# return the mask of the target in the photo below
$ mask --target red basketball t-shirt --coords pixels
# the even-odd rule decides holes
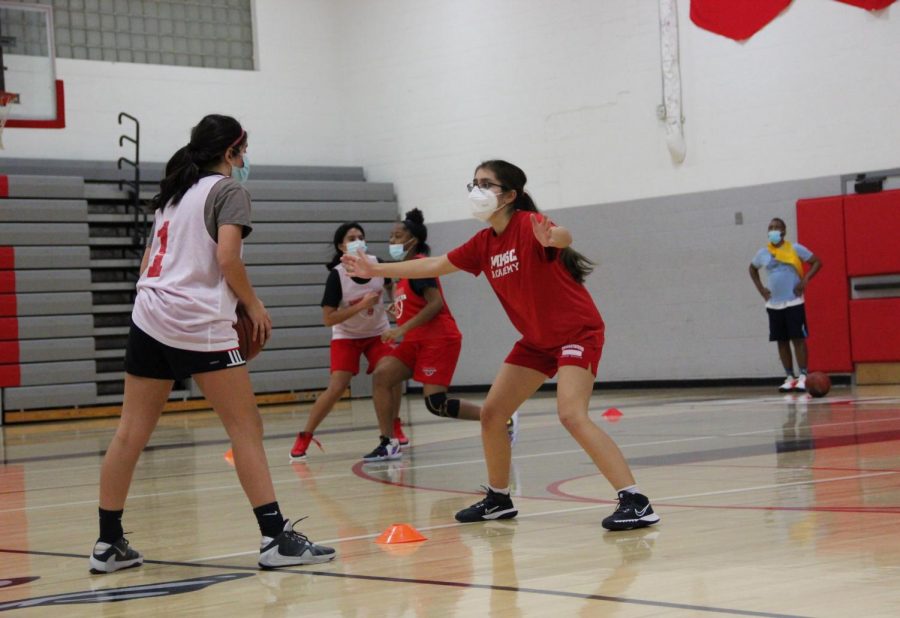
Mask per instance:
[[[404,341],[408,342],[429,339],[462,337],[444,296],[439,278],[425,280],[433,284],[426,287],[436,287],[444,302],[440,311],[429,321],[409,331],[404,337]],[[415,286],[407,279],[402,279],[396,284],[394,306],[397,323],[401,326],[420,313],[427,303],[424,295],[416,291]],[[416,259],[425,257],[419,254]]]
[[[516,329],[523,335],[524,341],[536,347],[549,349],[577,341],[590,332],[603,331],[604,323],[592,298],[584,285],[575,281],[560,259],[560,250],[542,247],[534,235],[529,212],[515,211],[507,227],[498,236],[491,227],[481,231],[464,244],[449,252],[447,257],[453,265],[476,276],[483,272]]]

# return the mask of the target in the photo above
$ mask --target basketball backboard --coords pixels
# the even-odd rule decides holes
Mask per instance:
[[[62,82],[56,81],[52,6],[35,4],[0,1],[0,78],[0,91],[17,95],[15,101],[9,105],[6,128],[22,127],[35,128],[60,128],[65,126]]]

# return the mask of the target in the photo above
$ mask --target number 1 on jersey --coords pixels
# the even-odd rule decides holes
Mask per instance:
[[[147,273],[147,277],[159,277],[161,273],[163,258],[167,251],[168,231],[169,221],[166,221],[158,231],[156,234],[160,241],[160,251],[154,256]]]

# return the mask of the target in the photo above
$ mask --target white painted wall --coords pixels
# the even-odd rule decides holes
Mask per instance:
[[[123,131],[131,133],[130,122],[121,127],[117,123],[118,112],[125,111],[139,118],[142,124],[142,158],[146,161],[164,161],[189,139],[189,130],[207,113],[223,113],[237,117],[250,131],[250,157],[255,162],[270,164],[351,165],[345,119],[341,106],[343,81],[337,71],[334,51],[340,40],[331,3],[323,0],[257,0],[255,15],[258,58],[257,71],[239,71],[63,59],[57,60],[57,77],[65,82],[67,127],[61,130],[7,129],[3,135],[5,148],[0,157],[115,160],[123,153],[118,149],[118,137]]]
[[[466,217],[463,186],[480,159],[507,158],[525,169],[538,205],[545,210],[900,166],[900,87],[894,76],[900,75],[900,6],[875,14],[832,0],[795,0],[787,11],[747,42],[738,43],[697,28],[688,18],[689,0],[679,0],[687,159],[681,167],[671,164],[655,109],[661,98],[657,0],[367,0],[341,0],[338,4],[344,43],[340,51],[340,72],[351,95],[348,114],[355,160],[364,165],[370,179],[395,182],[402,207],[421,206],[430,222]]]

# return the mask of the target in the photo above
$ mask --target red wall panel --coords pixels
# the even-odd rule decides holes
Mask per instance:
[[[882,299],[863,299],[850,301],[850,321],[852,333],[852,353],[854,362],[895,362],[900,360],[900,298],[886,298]]]
[[[892,190],[874,194],[850,195],[845,197],[844,208],[846,235],[847,270],[850,277],[860,276],[900,273],[900,244],[897,239],[900,235],[900,190]]]
[[[849,288],[845,255],[844,199],[841,195],[827,198],[798,200],[796,210],[799,242],[811,250],[823,262],[823,267],[805,290],[806,311],[808,328],[809,370],[814,371],[837,372],[852,372],[853,360],[851,355],[849,309]]]

